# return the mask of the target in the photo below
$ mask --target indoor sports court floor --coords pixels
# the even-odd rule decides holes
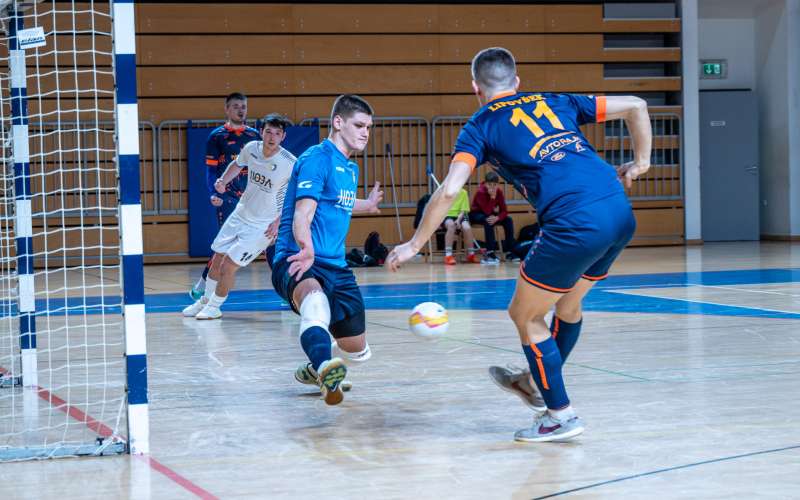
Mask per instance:
[[[413,264],[394,276],[379,268],[357,271],[367,305],[368,334],[375,356],[366,366],[351,371],[354,388],[339,407],[327,407],[310,388],[294,382],[293,370],[304,358],[296,337],[297,319],[272,291],[263,260],[242,271],[221,321],[202,322],[181,317],[179,310],[190,302],[186,292],[203,265],[146,267],[150,400],[151,458],[120,456],[11,463],[0,465],[0,498],[355,498],[359,499],[420,498],[528,499],[564,495],[569,498],[797,498],[800,461],[800,243],[730,243],[692,247],[634,248],[626,250],[610,276],[587,297],[583,335],[564,372],[574,405],[587,424],[586,432],[572,443],[515,444],[513,432],[532,423],[532,413],[515,397],[496,388],[485,373],[489,364],[524,364],[514,329],[505,312],[517,272],[515,263],[496,267]],[[407,313],[414,304],[429,300],[440,302],[450,310],[451,327],[446,339],[433,343],[420,342],[406,330]]]

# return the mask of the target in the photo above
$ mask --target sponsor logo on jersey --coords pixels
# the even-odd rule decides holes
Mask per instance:
[[[307,189],[312,187],[312,181],[308,180],[306,181],[302,181],[297,184],[297,187],[301,189]]]
[[[336,205],[338,207],[346,210],[351,211],[355,203],[356,197],[356,193],[355,191],[340,189],[339,194]]]
[[[574,135],[554,140],[549,143],[544,147],[540,149],[538,155],[540,160],[550,155],[556,151],[562,148],[571,144],[576,144],[581,142],[580,136]]]
[[[566,155],[567,154],[562,151],[560,151],[552,155],[551,160],[555,161],[559,161],[565,157]]]
[[[272,184],[271,179],[266,176],[255,171],[251,170],[249,176],[249,181],[254,183],[257,185],[270,189],[272,188]]]
[[[340,172],[344,173],[345,171],[345,169],[344,168],[340,166],[337,166],[335,167],[338,172]]]
[[[275,164],[273,163],[270,168],[272,170],[270,171],[275,171],[277,168],[277,164]]]

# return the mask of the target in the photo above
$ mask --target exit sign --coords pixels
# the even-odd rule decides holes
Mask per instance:
[[[727,77],[727,60],[701,60],[700,77],[702,79],[723,79]]]

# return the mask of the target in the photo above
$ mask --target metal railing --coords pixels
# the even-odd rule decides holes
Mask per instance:
[[[62,121],[58,122],[32,122],[29,126],[30,148],[30,173],[32,196],[32,210],[35,217],[44,215],[68,217],[108,215],[117,210],[117,167],[115,161],[115,126],[113,121]],[[152,194],[158,183],[155,167],[159,149],[153,123],[144,121],[139,123],[140,159],[140,175],[143,215],[157,215],[157,208]]]
[[[354,160],[360,165],[361,177],[358,196],[365,197],[377,179],[384,187],[384,206],[411,207],[432,188],[427,172],[429,167],[439,181],[444,177],[450,162],[450,156],[461,128],[468,120],[469,116],[438,116],[429,121],[422,117],[375,117],[369,144],[366,150]],[[142,179],[143,207],[147,215],[188,214],[188,154],[186,150],[186,129],[190,126],[210,129],[223,124],[224,120],[168,120],[160,123],[157,128],[144,121],[140,126],[142,141],[146,143],[148,130],[152,135],[153,162],[148,164],[147,155],[142,153],[143,169]],[[673,113],[653,113],[651,117],[654,138],[651,170],[636,183],[629,194],[632,200],[682,200],[681,130],[680,115]],[[583,128],[584,135],[604,159],[615,166],[631,159],[631,140],[621,119],[599,124],[590,124]],[[303,119],[299,126],[320,125],[320,141],[329,134],[329,118]],[[486,166],[480,166],[470,180],[467,187],[472,193],[482,179]],[[505,186],[509,204],[528,203],[518,192]]]

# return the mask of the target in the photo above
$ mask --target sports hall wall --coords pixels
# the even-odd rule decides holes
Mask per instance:
[[[477,107],[470,88],[469,61],[478,49],[496,45],[508,47],[518,59],[523,89],[598,94],[638,94],[649,101],[651,113],[681,118],[680,36],[681,22],[671,1],[652,16],[595,3],[513,5],[481,4],[243,4],[227,3],[177,4],[162,2],[136,4],[138,113],[142,124],[142,179],[145,253],[147,262],[187,260],[187,168],[205,168],[188,164],[180,129],[187,120],[222,119],[224,96],[236,90],[247,94],[250,120],[277,110],[296,121],[328,115],[334,97],[348,91],[367,97],[379,117],[417,117],[431,123],[438,116],[469,116]],[[656,132],[655,146],[670,152],[669,166],[653,168],[652,175],[666,181],[648,195],[647,181],[641,183],[634,206],[639,226],[633,244],[679,244],[685,242],[680,157],[680,125]],[[386,206],[381,215],[355,217],[347,246],[361,245],[369,231],[378,230],[389,244],[399,241],[394,206]],[[585,130],[599,151],[630,148],[629,138],[608,139],[601,125]],[[510,205],[517,229],[534,220],[534,214],[525,203]],[[400,206],[401,228],[406,236],[411,235],[414,207]],[[403,177],[420,192],[427,189],[424,168]],[[433,161],[441,173],[448,152],[440,150]],[[422,154],[394,144],[393,156]],[[378,147],[370,161],[386,161],[384,148]],[[375,171],[372,179],[387,184],[385,169]],[[398,159],[398,169],[411,168]]]

